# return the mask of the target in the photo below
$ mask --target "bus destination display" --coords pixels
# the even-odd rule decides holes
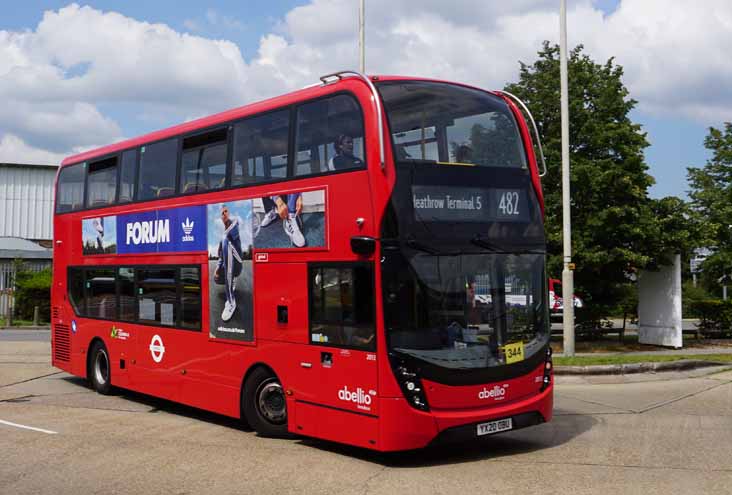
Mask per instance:
[[[433,186],[413,185],[412,189],[413,203],[415,218],[420,221],[429,222],[529,222],[528,200],[524,189],[493,188],[476,188],[441,186]]]

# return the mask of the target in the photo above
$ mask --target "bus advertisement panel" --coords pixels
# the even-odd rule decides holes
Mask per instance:
[[[252,200],[243,200],[208,205],[208,248],[210,337],[249,341],[253,340],[252,225]]]

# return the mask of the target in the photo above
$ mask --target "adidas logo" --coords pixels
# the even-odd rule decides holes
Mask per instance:
[[[182,242],[190,242],[194,241],[194,237],[191,234],[193,230],[195,222],[191,221],[187,216],[185,222],[181,223],[182,228],[185,234],[182,238]]]
[[[181,224],[184,231],[186,235],[190,235],[192,231],[194,226],[194,222],[192,221],[187,217],[185,222]]]

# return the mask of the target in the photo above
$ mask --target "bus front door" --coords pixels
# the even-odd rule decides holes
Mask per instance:
[[[309,284],[309,343],[305,346],[301,366],[308,367],[309,381],[299,383],[303,399],[296,401],[296,428],[298,433],[371,448],[377,447],[379,404],[377,381],[377,358],[375,343],[373,271],[372,263],[324,263],[310,265],[308,272]]]

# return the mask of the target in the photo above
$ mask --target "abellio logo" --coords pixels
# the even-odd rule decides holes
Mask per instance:
[[[478,394],[478,399],[486,399],[503,400],[506,394],[506,390],[509,386],[509,384],[505,384],[502,386],[496,385],[490,390],[484,387]]]
[[[191,235],[194,225],[195,222],[191,221],[187,216],[185,222],[181,222],[181,226],[185,234],[182,238],[182,242],[192,242],[196,239]]]
[[[338,398],[343,401],[356,403],[358,408],[363,409],[369,410],[372,402],[371,396],[367,393],[360,387],[353,391],[349,391],[347,386],[343,386],[345,387],[338,392]]]

